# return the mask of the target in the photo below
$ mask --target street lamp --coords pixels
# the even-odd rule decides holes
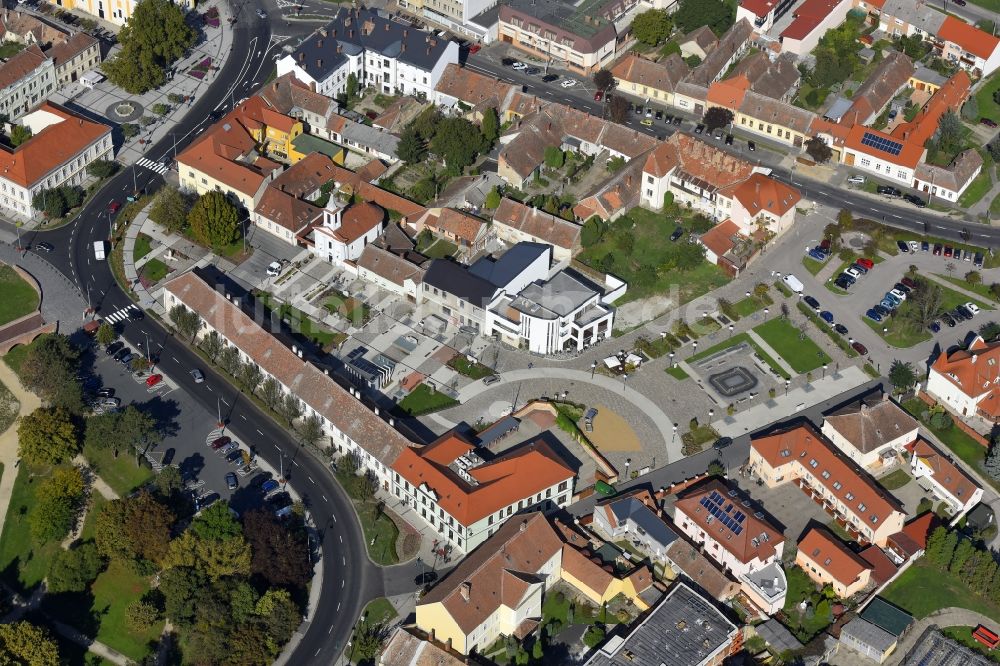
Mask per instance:
[[[769,310],[766,306],[764,309],[765,321],[766,321],[769,311]]]
[[[673,431],[672,438],[671,442],[675,441],[676,437],[676,433],[678,429],[678,425],[679,424],[675,423],[672,425]]]
[[[695,340],[693,342],[693,348],[695,353],[697,352],[698,342],[699,341]]]
[[[784,383],[785,383],[785,395],[787,396],[788,391],[790,383],[790,380],[786,379]]]
[[[595,360],[591,365],[592,374],[591,375],[591,376],[593,380],[596,371],[597,363]]]
[[[225,424],[222,418],[221,413],[221,397],[217,395],[217,411],[218,417],[217,426],[220,430],[220,432],[224,430]]]
[[[735,325],[731,324],[728,326],[729,332],[729,336],[731,339],[734,330],[734,326]]]
[[[359,621],[355,626],[355,634],[357,633],[359,627],[363,625],[366,620],[367,615],[367,611],[363,612]],[[353,641],[351,641],[351,651],[350,662],[353,662],[356,645],[358,637],[355,635]]]
[[[886,336],[888,331],[887,327],[885,325],[883,328],[883,335]]]
[[[708,411],[710,420],[714,417],[714,409],[712,408],[711,407]]]
[[[623,373],[622,377],[623,379],[623,393],[625,392],[626,384],[627,379],[628,377],[627,373]]]
[[[825,378],[825,374],[828,368],[828,366],[829,365],[825,364],[823,366],[823,378]]]

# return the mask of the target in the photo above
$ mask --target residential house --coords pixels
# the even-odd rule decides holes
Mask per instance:
[[[415,303],[426,269],[420,264],[416,263],[403,253],[397,253],[374,244],[368,244],[355,262],[359,277],[373,284],[379,288],[406,297]]]
[[[345,94],[348,77],[354,74],[360,86],[372,88],[383,94],[411,95],[423,99],[433,99],[435,88],[448,65],[458,62],[458,43],[392,20],[373,10],[343,7],[338,10],[333,20],[302,41],[295,50],[277,61],[277,76],[291,73],[314,90],[330,98]]]
[[[321,196],[321,188],[334,178],[333,164],[327,157],[319,153],[313,153],[290,167],[268,183],[257,205],[253,210],[251,220],[257,227],[292,245],[298,245],[312,224],[322,217],[323,209],[312,202]]]
[[[707,26],[700,26],[676,40],[680,48],[682,58],[687,58],[693,55],[703,61],[711,51],[715,49],[719,42],[713,31]],[[737,17],[738,20],[743,17]]]
[[[863,656],[879,664],[884,663],[895,649],[897,645],[897,637],[860,617],[856,617],[843,626],[839,639],[841,644]]]
[[[706,56],[700,64],[692,70],[685,78],[686,82],[707,88],[714,82],[719,80],[728,70],[730,66],[737,62],[746,52],[749,48],[754,31],[752,24],[744,19],[739,19],[719,40],[717,45]]]
[[[480,116],[485,109],[491,108],[496,109],[499,114],[510,96],[517,88],[509,83],[455,64],[448,64],[434,89],[435,93],[434,102],[440,106],[450,107],[463,103],[474,115]]]
[[[966,348],[942,352],[931,365],[926,386],[926,393],[959,416],[979,416],[993,423],[1000,421],[1000,390],[996,390],[1000,382],[1000,342],[987,343],[981,336],[975,336]]]
[[[919,35],[925,38],[935,35],[940,28],[945,18],[945,14],[923,2],[914,2],[907,0],[870,0],[869,19],[872,23],[877,23],[878,29],[884,32],[890,37]]]
[[[533,242],[549,244],[552,248],[553,261],[560,262],[569,260],[581,250],[580,237],[582,226],[572,221],[568,221],[544,211],[505,197],[493,214],[492,233],[494,238],[510,245],[522,242]]]
[[[743,650],[742,630],[712,603],[683,582],[677,582],[670,589],[666,597],[633,628],[622,634],[614,635],[594,652],[584,666],[624,666],[628,664],[652,664],[667,663],[671,666],[721,666],[729,658]]]
[[[481,651],[502,636],[524,637],[536,628],[542,615],[543,594],[559,581],[563,542],[541,512],[534,513],[504,522],[491,538],[470,553],[426,594],[417,601],[415,622],[418,628],[428,633],[431,638],[462,654]]]
[[[859,617],[872,624],[882,629],[897,638],[901,637],[914,622],[914,618],[906,612],[877,596],[870,601],[859,613]]]
[[[615,79],[615,91],[623,93],[627,93],[646,101],[656,100],[670,106],[674,105],[673,95],[676,86],[690,71],[687,65],[678,54],[673,53],[658,62],[654,62],[631,52],[616,63],[610,70]]]
[[[794,5],[796,0],[740,0],[737,7],[736,20],[747,19],[761,33],[765,33],[771,29],[776,21],[786,14]]]
[[[111,127],[90,120],[62,106],[44,101],[37,109],[21,117],[18,123],[31,129],[33,136],[15,148],[0,145],[0,207],[19,219],[31,218],[34,213],[32,200],[39,192],[65,185],[82,185],[87,178],[86,167],[94,161],[114,159],[114,149]]]
[[[366,246],[374,241],[382,233],[388,218],[388,212],[375,203],[364,201],[351,204],[337,196],[331,196],[322,214],[322,223],[314,225],[310,237],[313,243],[310,249],[316,255],[335,265],[345,265],[358,259]]]
[[[322,426],[321,446],[331,446],[335,454],[355,456],[362,470],[371,473],[380,487],[388,491],[392,477],[391,467],[403,451],[416,445],[394,428],[394,422],[373,411],[326,373],[309,361],[302,359],[249,315],[222,290],[217,290],[196,271],[188,271],[168,281],[163,287],[163,305],[167,311],[180,304],[200,316],[203,323],[195,341],[214,332],[221,337],[225,345],[231,345],[238,349],[241,363],[254,363],[260,370],[264,379],[273,378],[279,383],[283,395],[297,399],[304,417],[317,416]],[[273,318],[269,325],[279,325]]]
[[[605,222],[613,221],[632,208],[638,205],[639,195],[637,184],[641,182],[644,163],[643,159],[633,159],[609,179],[600,184],[593,193],[581,199],[572,209],[573,216],[582,223],[595,216]]]
[[[458,247],[462,256],[470,258],[474,256],[485,248],[489,235],[489,227],[487,222],[477,217],[452,208],[431,208],[413,222],[414,232],[418,234],[426,230],[438,237],[444,239]]]
[[[741,231],[738,225],[731,220],[727,218],[700,236],[697,241],[705,248],[705,258],[709,263],[717,265],[732,277],[737,276],[749,263],[754,251],[751,239]]]
[[[833,515],[836,521],[861,543],[873,543],[884,547],[889,536],[902,530],[905,515],[899,502],[881,487],[866,473],[810,426],[802,425],[786,431],[752,439],[748,468],[770,488],[793,481],[812,499],[821,502],[824,509]]]
[[[901,88],[908,85],[916,70],[913,61],[906,55],[899,51],[892,50],[879,62],[855,93],[851,107],[838,121],[845,125],[869,125],[885,110]]]
[[[795,220],[796,207],[801,200],[801,196],[798,190],[756,170],[744,180],[719,191],[718,195],[719,209],[716,213],[716,218],[724,214],[737,225],[740,233],[746,236],[754,236],[762,232],[769,238],[779,236],[791,228]]]
[[[899,566],[908,561],[919,557],[924,554],[929,537],[937,527],[941,526],[942,522],[935,512],[928,510],[907,522],[901,531],[890,536],[884,549],[884,553],[889,556],[895,565]]]
[[[920,438],[912,446],[910,471],[921,486],[930,492],[936,501],[942,501],[946,503],[952,516],[953,521],[966,513],[979,503],[983,495],[983,489],[955,463],[952,457],[946,455],[925,439]]]
[[[914,188],[926,193],[931,197],[936,197],[955,203],[982,171],[983,165],[983,159],[977,150],[970,148],[958,154],[947,167],[941,167],[923,162],[916,167],[914,174]]]
[[[823,527],[810,527],[799,542],[796,557],[796,564],[819,586],[831,585],[838,597],[845,599],[853,596],[867,587],[871,579],[871,568],[868,563],[853,552],[839,539]]]
[[[44,49],[51,45],[63,40],[68,36],[65,31],[29,13],[4,8],[0,12],[0,41],[18,43],[26,46],[35,44]]]
[[[848,404],[825,415],[821,431],[832,444],[861,467],[868,470],[879,470],[896,464],[905,447],[917,440],[918,422],[884,393],[873,401],[864,399]]]
[[[915,90],[927,92],[933,95],[938,90],[947,82],[948,77],[934,70],[928,68],[922,65],[918,65],[907,83],[907,85]]]
[[[124,26],[132,16],[140,0],[89,0],[62,0],[56,3],[64,9],[80,11],[89,14],[98,19],[108,21],[119,26]],[[196,3],[192,0],[172,0],[186,10],[194,9]]]
[[[16,119],[45,100],[57,87],[57,79],[54,60],[45,54],[37,44],[32,44],[0,64],[0,113],[10,119]]]
[[[818,44],[821,37],[829,30],[843,23],[852,7],[851,0],[806,0],[792,9],[793,20],[779,35],[782,53],[791,53],[801,57],[808,55]]]
[[[769,98],[789,103],[799,87],[800,74],[796,65],[796,59],[794,55],[786,53],[772,59],[765,51],[759,51],[742,59],[731,71],[731,78],[744,77],[749,85],[749,90]]]
[[[649,610],[662,595],[659,589],[655,586],[652,573],[647,566],[638,566],[626,575],[616,575],[592,559],[590,551],[586,549],[579,549],[566,542],[563,547],[560,575],[563,580],[577,590],[597,607],[607,604],[620,595],[632,602],[641,611]]]
[[[625,541],[638,551],[656,562],[666,562],[668,549],[679,537],[662,519],[654,497],[647,491],[638,491],[608,501],[598,505],[594,510],[592,528],[607,539],[615,542]]]
[[[780,563],[785,540],[780,530],[768,521],[762,512],[751,510],[746,497],[735,488],[728,487],[721,481],[714,479],[686,492],[678,498],[674,506],[674,523],[680,531],[695,543],[701,545],[704,553],[737,578],[776,562]]]
[[[458,657],[436,643],[419,638],[402,627],[396,627],[387,641],[378,658],[378,666],[421,666],[427,664],[434,664],[434,666],[465,666],[465,659]]]
[[[786,102],[763,95],[752,90],[747,90],[739,100],[738,106],[729,108],[735,112],[733,124],[741,129],[757,134],[764,138],[800,149],[813,133],[818,116],[814,113]]]
[[[60,87],[75,82],[82,76],[98,67],[101,62],[101,52],[99,40],[85,32],[78,32],[53,43],[45,52],[46,56],[53,60],[55,71],[56,85]]]
[[[723,602],[728,600],[740,593],[740,584],[728,577],[720,567],[702,553],[698,546],[684,538],[679,538],[670,545],[667,551],[668,565],[674,574],[683,576],[697,589],[710,597]]]

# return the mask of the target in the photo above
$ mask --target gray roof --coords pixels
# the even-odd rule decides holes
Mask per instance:
[[[380,153],[395,157],[399,142],[399,138],[389,133],[364,124],[347,120],[341,133],[345,140],[374,149]]]
[[[659,517],[648,506],[631,495],[619,500],[611,501],[607,506],[614,514],[619,523],[623,523],[630,519],[658,543],[665,547],[669,545],[680,537]]]
[[[850,109],[853,105],[852,101],[840,96],[838,96],[829,107],[827,111],[822,116],[835,122],[840,120]]]
[[[900,636],[913,621],[913,617],[880,597],[875,597],[864,609],[860,614],[862,618],[895,636]]]
[[[967,514],[966,519],[967,523],[973,526],[977,529],[984,529],[994,523],[994,513],[992,508],[984,503],[981,503],[976,506]]]
[[[365,9],[341,8],[330,22],[305,39],[292,54],[292,58],[314,79],[322,80],[342,65],[348,54],[356,55],[365,50],[395,59],[429,72],[438,61],[449,44],[448,40],[437,38],[432,34],[382,17],[377,12]]]
[[[856,617],[843,627],[841,633],[841,641],[846,636],[861,644],[869,647],[880,653],[886,653],[897,641],[897,637],[860,617]]]
[[[776,652],[793,651],[803,648],[803,644],[794,637],[788,629],[775,619],[771,618],[765,622],[754,627],[756,631]]]
[[[478,307],[485,307],[497,293],[498,288],[487,280],[472,274],[465,266],[446,259],[436,259],[431,261],[423,280],[424,284],[454,295],[460,299],[467,301]]]
[[[948,77],[934,70],[928,68],[921,65],[917,65],[913,77],[921,81],[935,85],[942,86],[947,82]]]
[[[938,629],[932,626],[925,630],[916,643],[900,662],[900,666],[990,666],[996,663],[986,656],[942,635]]]
[[[526,242],[521,242],[516,244],[496,259],[490,256],[483,256],[467,268],[469,274],[487,281],[498,288],[506,288],[508,284],[524,271],[527,267],[541,256],[551,252],[551,247],[545,244]]]
[[[897,18],[918,28],[931,35],[936,35],[947,16],[936,9],[922,3],[917,3],[912,0],[886,0],[881,10],[882,16]],[[889,23],[890,30],[894,26],[890,21]]]
[[[560,272],[547,281],[533,283],[524,288],[512,302],[511,307],[535,317],[547,319],[554,319],[570,314],[596,295],[602,292],[577,273],[567,269]]]
[[[630,633],[624,637],[614,636],[586,662],[587,666],[625,666],[667,664],[671,666],[697,666],[730,643],[738,628],[710,602],[682,582],[674,584],[666,598],[648,613],[644,620]]]

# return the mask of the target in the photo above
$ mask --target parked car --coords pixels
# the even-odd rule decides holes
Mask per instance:
[[[949,327],[956,327],[956,322],[953,317],[952,318],[950,314],[946,313],[941,316],[941,320]]]
[[[880,301],[879,305],[884,308],[890,311],[894,311],[899,304],[889,297],[887,296]]]
[[[981,118],[979,122],[983,125],[992,128],[997,128],[998,124],[991,119],[987,118]]]
[[[836,324],[833,329],[839,334],[843,336],[847,335],[849,331],[847,327],[842,324]]]
[[[195,505],[196,511],[200,512],[213,504],[221,498],[219,493],[212,492],[195,500]]]
[[[877,187],[877,193],[883,195],[894,198],[898,198],[902,196],[902,192],[897,188],[891,186],[881,185]]]
[[[256,11],[256,15],[261,19],[266,19],[267,17],[267,13],[262,9],[257,9]]]
[[[979,314],[980,310],[979,306],[972,302],[968,302],[963,305],[973,316]]]
[[[266,269],[266,275],[269,277],[275,277],[280,274],[281,269],[281,265],[278,261],[274,261],[269,263]]]
[[[917,287],[917,283],[909,277],[903,277],[900,281],[901,284],[907,287],[911,290],[915,289]]]
[[[261,472],[253,477],[248,484],[250,488],[259,489],[269,480],[271,479],[271,474],[268,472]]]
[[[820,313],[819,317],[829,324],[833,324],[834,320],[834,315],[829,311],[824,310]]]
[[[570,88],[575,86],[576,85],[576,81],[572,79],[564,79],[560,84],[561,87],[566,88]]]
[[[976,252],[974,258],[974,263],[977,268],[982,268],[984,263],[984,255],[980,252]]]
[[[703,124],[698,124],[695,129],[694,132],[696,134],[701,134],[703,133],[705,129],[705,125]]]
[[[852,275],[851,275],[846,272],[840,273],[839,279],[846,281],[850,285],[856,284],[856,278]]]
[[[857,272],[862,276],[867,275],[868,269],[856,263],[849,267],[849,268]]]
[[[267,479],[260,487],[261,492],[266,495],[279,489],[280,485],[278,481],[273,479]]]
[[[891,317],[893,308],[889,307],[886,307],[880,304],[875,305],[873,309],[877,312],[884,318]]]
[[[131,355],[131,349],[123,346],[116,352],[112,358],[116,361],[120,362],[124,357]]]
[[[957,311],[961,313],[966,320],[971,320],[975,315],[975,313],[965,305],[960,305],[956,307]]]
[[[941,329],[940,320],[935,320],[928,325],[928,329],[933,333],[938,333]]]
[[[924,208],[927,204],[925,200],[916,195],[910,194],[903,195],[903,199],[908,202],[919,208]]]
[[[139,357],[135,354],[130,352],[118,360],[123,366],[129,366],[134,359]]]
[[[943,256],[947,258],[953,256],[953,249],[950,245],[945,245],[944,248]]]
[[[543,76],[541,80],[546,83],[552,83],[558,80],[559,76],[555,74],[548,74]]]
[[[672,123],[674,126],[679,126],[682,124],[682,120],[684,120],[679,116],[677,116],[673,118]]]
[[[849,277],[843,274],[842,274],[833,282],[836,286],[846,291],[854,284]]]
[[[594,100],[599,102],[603,100],[604,93],[602,90],[598,90],[595,94],[594,96]]]
[[[807,295],[803,298],[804,302],[812,308],[817,310],[820,308],[820,304],[816,298]]]
[[[857,259],[856,264],[870,270],[874,267],[874,262],[870,259],[864,257]]]
[[[286,506],[291,503],[291,498],[288,492],[282,491],[281,492],[277,492],[269,496],[266,500],[273,510],[274,508]]]
[[[748,141],[747,144],[749,150],[751,151],[755,151],[756,147],[755,142],[753,141]]]
[[[231,438],[227,436],[222,436],[210,442],[210,447],[214,450],[220,449],[225,446],[231,442]]]
[[[647,118],[643,118],[640,122],[641,125],[646,126],[648,127],[653,125],[653,121],[651,118],[645,117]]]
[[[904,241],[900,240],[896,243],[900,252],[906,253],[910,251],[909,245]]]
[[[845,270],[845,273],[856,279],[862,276],[861,271],[855,266],[851,266]]]
[[[98,397],[103,398],[107,398],[114,397],[115,393],[115,389],[110,387],[104,387],[97,390],[95,394]]]
[[[827,259],[827,255],[817,248],[811,248],[808,252],[808,256],[818,261],[824,261]]]
[[[929,249],[930,245],[928,241],[922,241],[921,244],[921,250],[926,253]]]
[[[496,383],[500,381],[500,377],[496,375],[491,375],[486,377],[482,380],[484,384],[488,386]]]
[[[108,345],[105,349],[105,354],[108,356],[112,356],[119,352],[124,346],[124,343],[120,341],[115,341]]]
[[[242,461],[243,457],[243,453],[242,449],[237,448],[229,453],[225,458],[227,463],[232,464]]]
[[[866,181],[865,177],[861,175],[851,175],[847,180],[848,183],[857,185],[862,184]]]
[[[909,240],[910,251],[914,253],[915,253],[919,250],[920,244],[915,240],[911,240],[910,242]]]
[[[898,289],[893,289],[888,293],[896,298],[901,302],[904,302],[907,297],[906,293]]]
[[[939,242],[933,245],[933,250],[932,254],[936,256],[940,256],[942,253],[942,246]]]
[[[121,400],[116,397],[108,397],[100,399],[100,403],[104,408],[118,408],[121,404]]]
[[[870,308],[865,314],[868,318],[876,322],[881,322],[883,319],[881,315],[873,308]]]
[[[225,481],[228,489],[231,490],[238,488],[239,484],[237,475],[233,472],[228,472],[225,476]]]
[[[44,252],[49,253],[54,250],[54,246],[52,244],[43,241],[38,243],[34,246],[36,251]]]
[[[157,373],[149,376],[146,380],[146,386],[150,388],[154,387],[160,383],[163,379],[162,374]]]
[[[868,352],[867,348],[861,343],[856,340],[851,346],[858,353],[863,356],[867,356]]]
[[[734,138],[732,134],[727,134],[725,138],[725,144],[728,145],[733,145],[734,141]]]
[[[679,240],[682,236],[684,232],[683,227],[677,226],[670,236],[670,241],[675,241]]]
[[[893,308],[898,307],[904,300],[898,296],[900,295],[894,294],[891,290],[884,295],[884,300],[888,300],[893,303]]]
[[[218,455],[223,458],[227,456],[239,448],[239,444],[236,442],[229,442],[224,446],[217,451]]]
[[[960,306],[957,306],[953,309],[949,313],[955,320],[959,322],[967,320],[971,318],[971,313],[970,313]]]

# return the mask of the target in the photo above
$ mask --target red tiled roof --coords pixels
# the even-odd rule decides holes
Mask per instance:
[[[6,62],[0,63],[0,89],[6,88],[19,81],[38,68],[48,59],[38,44],[33,44],[9,58]]]
[[[728,218],[700,236],[700,242],[718,257],[722,257],[736,246],[735,238],[740,236],[740,231],[739,226]]]
[[[344,243],[351,243],[383,223],[385,219],[385,211],[380,207],[368,202],[363,202],[349,206],[342,212],[341,225],[335,232],[335,236]]]
[[[740,0],[739,6],[751,12],[756,16],[760,18],[767,16],[774,8],[778,4],[777,0]]]
[[[870,569],[869,565],[826,529],[816,528],[810,528],[798,544],[798,552],[807,557],[817,566],[821,568],[834,579],[846,587],[857,581],[864,571]]]
[[[844,147],[861,153],[873,155],[879,158],[904,167],[915,168],[922,158],[925,150],[922,143],[897,139],[887,134],[860,124],[852,126],[844,142]],[[894,156],[863,144],[862,139],[867,132],[879,137],[902,144],[900,155]]]
[[[978,335],[967,348],[940,354],[931,367],[931,372],[935,372],[949,381],[970,397],[986,396],[978,405],[990,416],[998,416],[1000,412],[991,408],[997,401],[989,399],[997,394],[996,387],[1000,378],[1000,342],[987,343]]]
[[[945,17],[941,26],[938,30],[937,37],[956,44],[966,51],[986,60],[990,58],[1000,44],[1000,38],[994,36],[949,14]]]
[[[805,0],[802,4],[792,10],[794,19],[782,33],[779,37],[798,40],[804,39],[826,19],[840,3],[842,0]]]
[[[933,479],[961,503],[967,503],[979,486],[958,466],[929,442],[921,437],[917,438],[912,452],[917,458],[931,469]]]
[[[450,431],[422,449],[406,449],[391,466],[415,488],[427,484],[438,496],[438,505],[466,527],[520,500],[529,497],[574,477],[574,473],[542,439],[512,450],[489,462],[466,471],[476,484],[469,484],[448,466],[464,453],[474,448],[471,443],[456,431]]]
[[[743,102],[744,97],[750,86],[750,81],[745,75],[741,74],[724,80],[712,83],[708,90],[707,100],[710,104],[732,110],[738,109]]]
[[[62,119],[47,126],[27,141],[13,149],[0,145],[0,176],[26,188],[30,188],[56,169],[71,160],[106,135],[111,133],[111,128],[79,116],[62,106],[45,101],[36,111],[44,111]]]
[[[861,551],[860,557],[867,562],[872,570],[872,577],[877,585],[882,585],[894,576],[897,572],[898,568],[880,548],[874,544]]]
[[[927,539],[936,528],[941,525],[941,519],[932,511],[926,511],[926,512],[914,518],[904,525],[902,532],[915,542],[921,548],[925,548],[927,543]]]
[[[801,195],[797,189],[759,172],[754,172],[751,176],[730,190],[733,194],[753,217],[763,210],[779,217],[785,214],[796,206],[801,199]]]
[[[891,134],[896,140],[903,139],[916,144],[922,148],[926,142],[936,131],[941,117],[946,111],[959,109],[968,96],[971,88],[971,80],[967,72],[961,69],[954,73],[932,96],[912,121],[898,125],[894,128]]]

